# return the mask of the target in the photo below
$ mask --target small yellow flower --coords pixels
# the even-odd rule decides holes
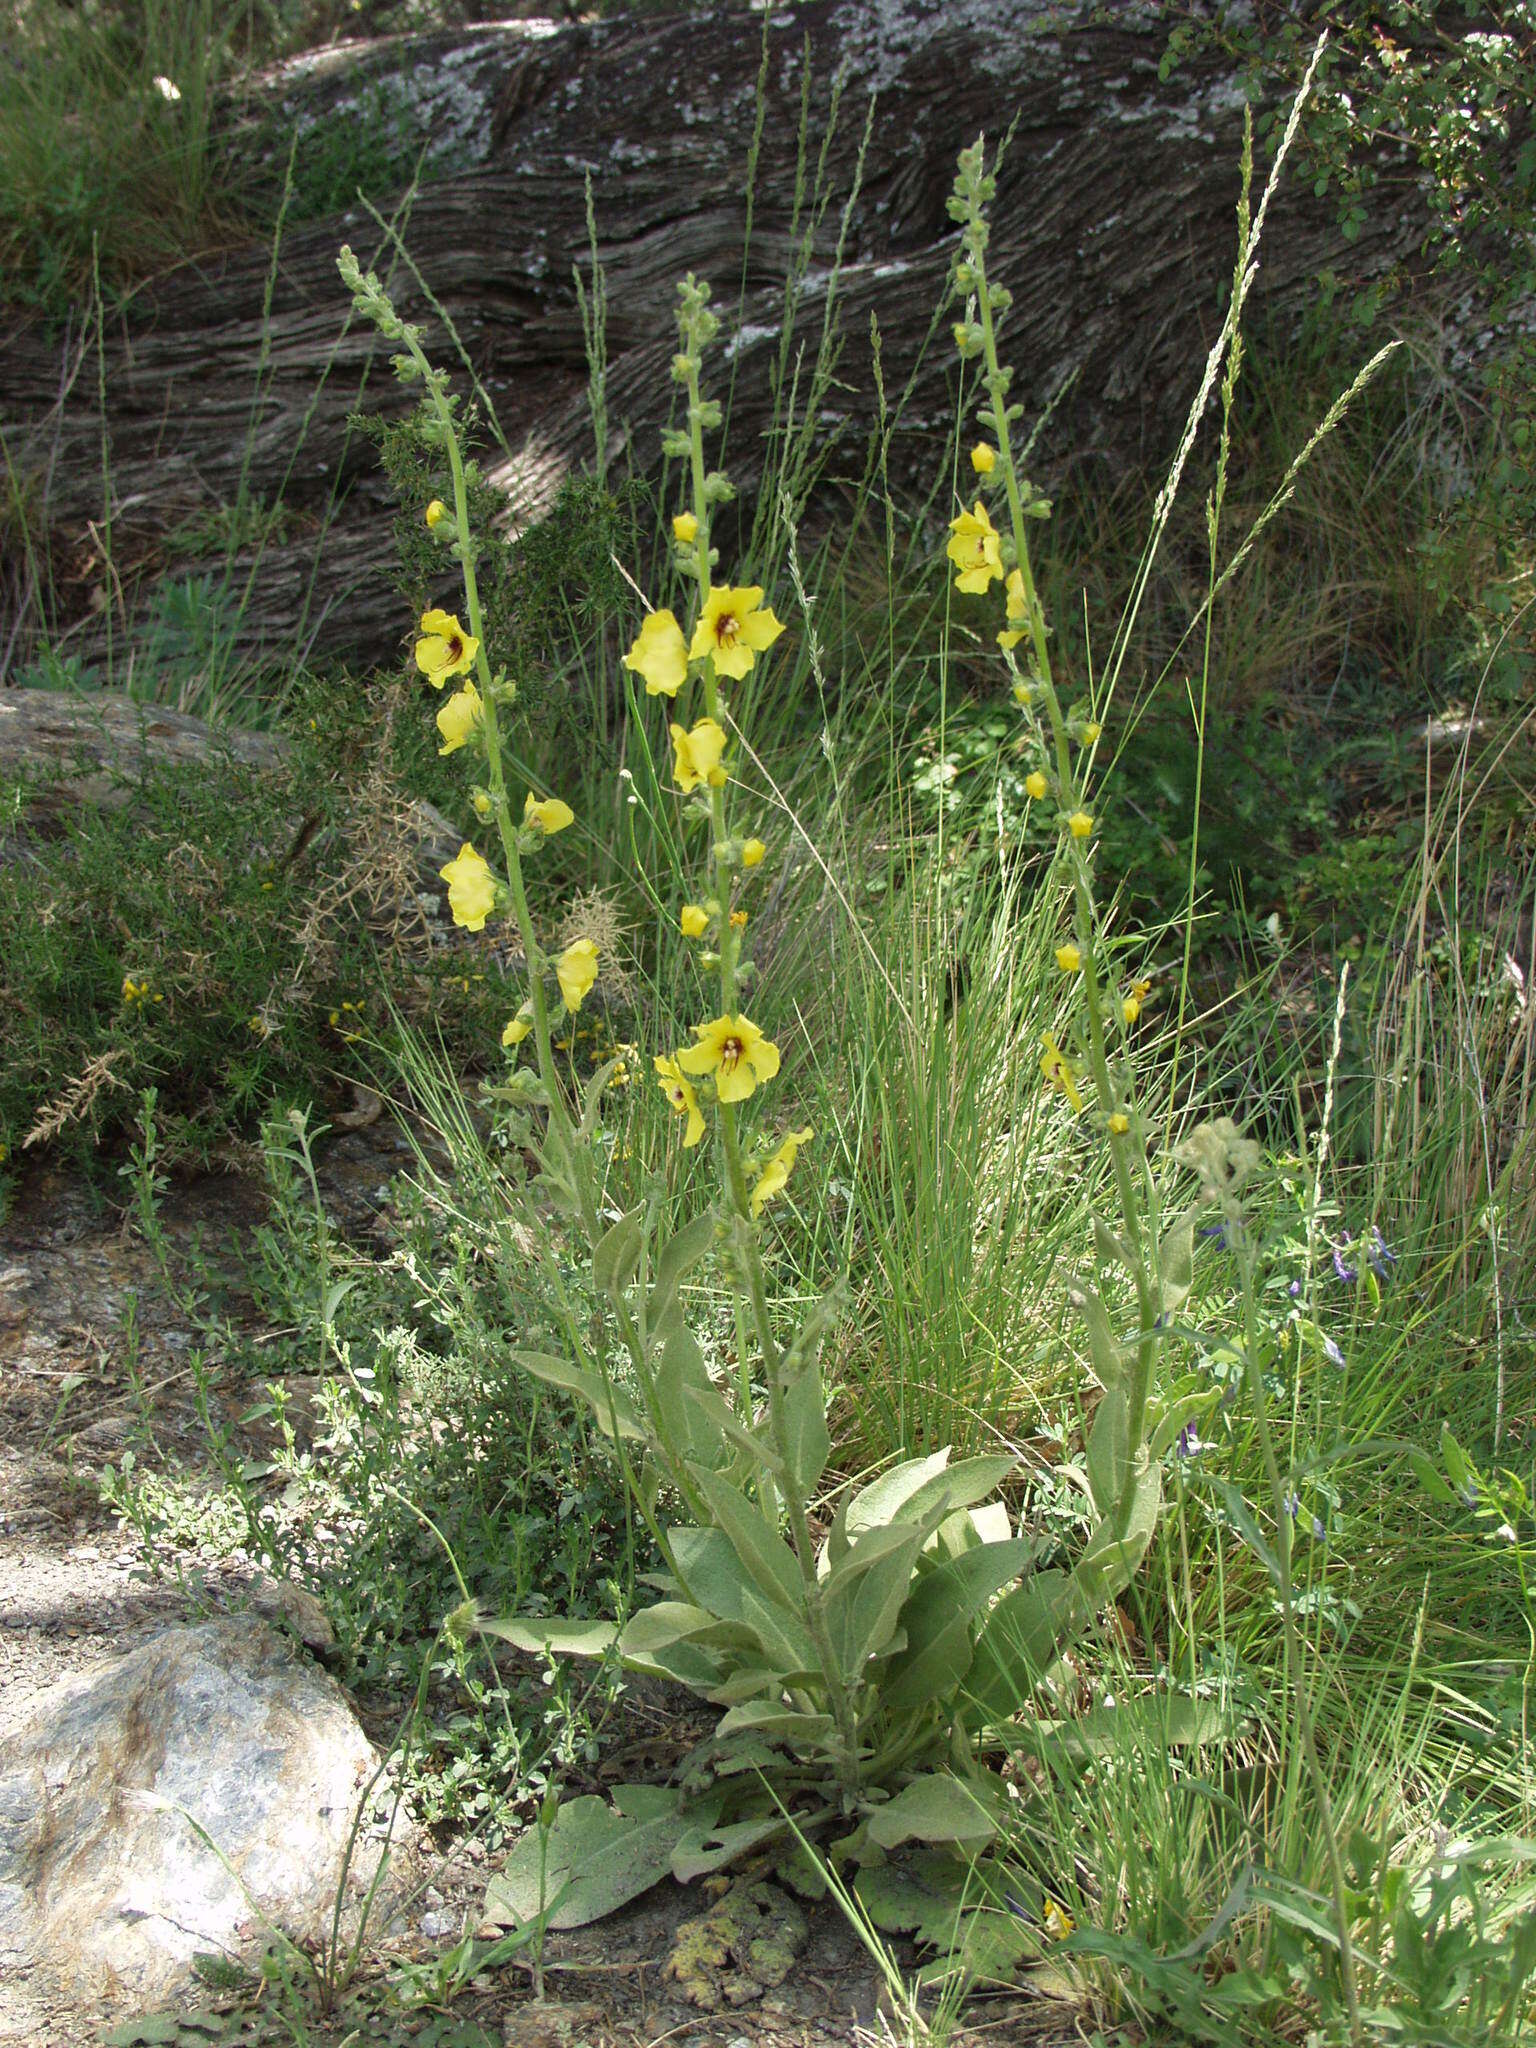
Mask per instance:
[[[471,802],[476,815],[481,821],[489,821],[493,814],[494,808],[493,801],[489,792],[482,788],[477,788],[472,793]]]
[[[1074,943],[1067,943],[1056,949],[1055,956],[1058,967],[1063,973],[1074,975],[1081,971],[1082,959],[1079,948]]]
[[[738,587],[711,587],[693,635],[689,651],[690,659],[713,658],[716,674],[740,681],[750,672],[758,653],[768,650],[784,630],[770,608],[762,607],[763,589],[758,586]]]
[[[450,678],[467,672],[474,662],[479,646],[478,640],[466,633],[455,616],[441,609],[430,609],[422,615],[414,651],[415,663],[434,688],[441,689]]]
[[[671,523],[675,540],[682,545],[689,545],[696,539],[698,532],[698,521],[693,513],[685,511],[674,516]]]
[[[424,517],[429,530],[435,530],[448,515],[446,505],[440,499],[434,499],[426,507]]]
[[[714,787],[722,787],[728,778],[721,762],[726,743],[726,733],[714,719],[704,716],[687,732],[676,722],[669,725],[675,753],[674,774],[679,787],[685,794],[706,783]]]
[[[1043,1051],[1040,1062],[1041,1071],[1047,1082],[1066,1097],[1074,1111],[1080,1113],[1085,1106],[1072,1066],[1058,1048],[1050,1034],[1042,1034]]]
[[[531,791],[525,796],[524,825],[538,830],[547,836],[566,829],[574,820],[574,812],[564,801],[555,798],[537,799]]]
[[[1044,1930],[1048,1938],[1054,1941],[1064,1940],[1075,1931],[1075,1924],[1072,1918],[1054,1898],[1046,1897],[1043,1904],[1042,1919]]]
[[[997,458],[997,450],[988,442],[980,442],[971,449],[970,458],[973,469],[977,475],[983,477],[990,476],[995,469]]]
[[[999,538],[982,501],[977,499],[973,513],[962,513],[950,522],[951,538],[946,549],[947,558],[957,567],[956,588],[966,593],[984,593],[992,581],[1003,577]]]
[[[967,349],[969,340],[969,330],[966,322],[955,322],[952,327],[952,334],[958,349],[963,352]]]
[[[533,1029],[533,1012],[531,1003],[525,1002],[517,1014],[506,1025],[501,1035],[501,1043],[504,1048],[515,1048],[527,1038]]]
[[[1080,809],[1070,815],[1067,821],[1067,827],[1072,837],[1079,840],[1086,840],[1091,834],[1094,827],[1094,819],[1091,815]]]
[[[1150,980],[1144,979],[1138,979],[1132,986],[1131,993],[1132,997],[1139,1001],[1144,1000],[1151,990],[1152,984]]]
[[[751,1191],[748,1203],[753,1220],[759,1217],[765,1203],[781,1193],[785,1186],[801,1146],[811,1141],[814,1135],[813,1129],[809,1126],[787,1134],[778,1149],[767,1163],[761,1176]]]
[[[699,1105],[696,1090],[681,1070],[676,1059],[663,1055],[656,1055],[653,1063],[662,1091],[677,1113],[686,1115],[687,1121],[683,1142],[685,1148],[693,1148],[704,1135],[705,1123]]]
[[[685,937],[695,939],[703,936],[707,929],[710,917],[703,907],[695,904],[688,904],[682,907],[679,917],[680,930]]]
[[[748,914],[744,909],[737,909],[730,912],[730,923],[733,928],[739,930],[745,929],[749,921]]]
[[[442,704],[436,716],[436,723],[444,742],[438,749],[439,755],[448,755],[462,748],[479,728],[483,715],[483,701],[473,681],[468,681]]]
[[[1021,572],[1016,569],[1008,573],[1005,585],[1008,627],[997,634],[997,644],[1005,650],[1012,649],[1024,636],[1027,620],[1027,601]]]
[[[622,660],[622,665],[643,679],[647,694],[675,697],[686,677],[688,656],[684,635],[671,609],[661,609],[648,614],[636,640]]]
[[[1013,685],[1013,695],[1016,702],[1025,707],[1031,705],[1034,700],[1034,688],[1030,683],[1022,679],[1017,679]]]
[[[744,868],[751,869],[762,863],[767,851],[765,843],[758,837],[750,837],[743,843],[741,851],[741,863]]]
[[[1095,744],[1102,734],[1102,725],[1097,721],[1090,720],[1083,725],[1081,735],[1082,745],[1089,746]]]
[[[591,939],[579,939],[565,949],[555,962],[556,972],[564,1002],[569,1012],[577,1012],[597,977],[598,948]]]
[[[1134,1025],[1139,1018],[1141,1007],[1140,999],[1133,995],[1123,998],[1121,1005],[1121,1011],[1124,1024],[1128,1027]]]
[[[1048,791],[1048,782],[1044,773],[1038,770],[1030,773],[1025,779],[1025,789],[1030,798],[1037,801],[1044,799]]]
[[[778,1049],[751,1020],[742,1015],[726,1014],[693,1029],[699,1043],[675,1055],[680,1069],[692,1075],[714,1074],[719,1100],[731,1103],[747,1100],[757,1086],[776,1076],[780,1062]]]
[[[1109,1130],[1116,1135],[1124,1135],[1129,1131],[1130,1125],[1129,1117],[1124,1113],[1119,1111],[1111,1113],[1107,1120]]]
[[[448,885],[450,910],[455,924],[473,932],[483,929],[487,918],[496,905],[496,889],[493,875],[488,865],[472,845],[465,843],[457,856],[440,870],[441,877]]]

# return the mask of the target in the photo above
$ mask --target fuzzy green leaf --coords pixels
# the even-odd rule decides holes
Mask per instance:
[[[586,1657],[601,1657],[617,1641],[618,1629],[612,1622],[567,1620],[558,1618],[526,1620],[480,1617],[475,1624],[481,1632],[493,1635],[527,1652]]]
[[[675,1799],[665,1811],[645,1800],[639,1813],[625,1814],[595,1795],[562,1803],[544,1842],[539,1828],[531,1828],[518,1840],[501,1871],[488,1885],[484,1913],[495,1925],[514,1926],[528,1923],[547,1910],[547,1924],[556,1930],[577,1927],[605,1918],[658,1883],[669,1873],[672,1855],[678,1843],[702,1824],[697,1809],[685,1813]]]
[[[1163,1236],[1157,1250],[1163,1312],[1170,1315],[1183,1304],[1193,1285],[1193,1266],[1195,1211],[1188,1211],[1177,1220]]]
[[[615,1386],[604,1383],[601,1376],[559,1356],[519,1350],[512,1354],[515,1363],[536,1379],[577,1395],[588,1404],[602,1433],[612,1439],[615,1434],[629,1441],[649,1442],[649,1435],[627,1394]]]
[[[592,1255],[592,1276],[597,1292],[616,1300],[620,1299],[637,1269],[643,1245],[642,1208],[637,1207],[619,1218],[597,1243]]]
[[[1107,1309],[1097,1291],[1086,1285],[1077,1285],[1071,1291],[1071,1300],[1083,1317],[1087,1330],[1092,1370],[1105,1392],[1125,1388],[1125,1352],[1114,1336]]]
[[[746,1501],[739,1491],[713,1473],[694,1466],[695,1479],[719,1528],[726,1534],[739,1559],[764,1594],[796,1613],[802,1608],[804,1595],[801,1573],[794,1554],[757,1509]]]
[[[997,1836],[1001,1809],[1000,1787],[991,1779],[961,1779],[949,1773],[931,1773],[911,1781],[892,1800],[869,1811],[866,1825],[870,1838],[887,1851],[913,1840],[929,1844],[943,1842],[980,1845]]]
[[[1109,1513],[1118,1501],[1130,1468],[1129,1420],[1125,1393],[1120,1385],[1103,1393],[1089,1435],[1086,1452],[1087,1473],[1093,1498],[1101,1513]]]
[[[665,1329],[675,1306],[680,1282],[684,1275],[706,1255],[715,1239],[716,1223],[713,1211],[707,1211],[686,1224],[660,1247],[655,1256],[653,1281],[647,1307],[647,1330],[653,1340]]]

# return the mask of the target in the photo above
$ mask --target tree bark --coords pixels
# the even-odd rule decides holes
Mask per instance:
[[[797,373],[802,400],[825,319],[844,347],[814,429],[843,477],[862,472],[875,404],[870,332],[878,324],[884,386],[901,417],[888,451],[896,487],[926,487],[942,467],[960,388],[943,289],[955,239],[945,206],[960,145],[1013,127],[994,214],[993,272],[1016,293],[1007,339],[1027,420],[1059,398],[1034,459],[1045,483],[1071,460],[1119,468],[1162,455],[1179,433],[1232,271],[1242,114],[1233,80],[1203,61],[1159,81],[1169,6],[1028,0],[804,0],[763,15],[742,10],[553,27],[528,23],[353,47],[273,80],[246,155],[253,180],[272,173],[263,136],[298,134],[298,165],[362,107],[406,124],[422,182],[394,205],[414,264],[456,331],[499,423],[503,446],[483,451],[515,522],[538,514],[565,471],[590,459],[587,374],[572,271],[588,269],[584,182],[590,176],[607,288],[611,460],[656,475],[678,278],[690,269],[712,280],[726,325],[711,382],[731,389],[727,465],[747,494],[759,483],[780,379]],[[36,576],[11,566],[8,622],[0,621],[0,679],[44,632],[93,663],[128,643],[160,577],[210,577],[201,600],[239,611],[246,654],[388,656],[410,625],[390,584],[388,498],[370,446],[348,423],[358,406],[397,412],[409,403],[374,335],[351,320],[333,261],[343,239],[390,278],[402,312],[426,322],[438,361],[453,351],[421,288],[360,206],[193,262],[147,286],[101,325],[19,326],[0,360],[0,418],[40,559],[51,563],[53,619]],[[1311,299],[1318,270],[1345,257],[1332,208],[1293,187],[1273,210],[1264,248],[1259,316],[1292,321]],[[1366,279],[1415,249],[1424,221],[1411,204],[1399,216],[1375,215],[1346,247],[1349,275]],[[261,548],[240,544],[249,508],[281,509],[283,528]],[[185,528],[197,519],[232,536],[227,554],[189,555]],[[794,334],[786,341],[784,280],[804,251]],[[763,117],[747,228],[747,189],[760,63]],[[809,114],[810,166],[799,160],[802,94]]]

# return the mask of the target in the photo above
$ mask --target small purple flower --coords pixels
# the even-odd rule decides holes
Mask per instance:
[[[1389,1277],[1390,1267],[1396,1263],[1397,1255],[1386,1243],[1378,1227],[1373,1225],[1371,1234],[1372,1240],[1367,1256],[1372,1269],[1378,1278],[1384,1280]]]
[[[1299,1495],[1293,1490],[1288,1490],[1284,1497],[1283,1504],[1286,1512],[1293,1521],[1299,1516],[1302,1504]]]
[[[1301,1279],[1297,1278],[1290,1281],[1287,1286],[1287,1295],[1294,1300],[1301,1297],[1303,1290]]]
[[[1199,1234],[1202,1239],[1218,1241],[1223,1249],[1231,1249],[1231,1242],[1227,1226],[1223,1221],[1201,1227]]]
[[[1332,1248],[1332,1263],[1338,1279],[1346,1285],[1357,1285],[1359,1280],[1359,1270],[1358,1265],[1347,1263],[1342,1250],[1353,1242],[1351,1233],[1346,1230],[1342,1232],[1338,1241]]]
[[[1180,1459],[1187,1459],[1196,1455],[1208,1446],[1205,1440],[1201,1439],[1195,1424],[1191,1422],[1185,1424],[1181,1430],[1175,1446],[1176,1454]]]
[[[1312,1518],[1312,1532],[1316,1541],[1324,1541],[1326,1534],[1325,1524],[1321,1518],[1315,1515]]]
[[[1321,1337],[1325,1355],[1331,1364],[1342,1371],[1346,1366],[1346,1359],[1341,1349],[1334,1339],[1325,1334]]]

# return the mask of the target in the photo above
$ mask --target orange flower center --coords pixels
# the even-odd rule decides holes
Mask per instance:
[[[720,1055],[720,1065],[728,1073],[733,1072],[736,1066],[745,1055],[746,1047],[739,1037],[729,1037],[722,1041]]]
[[[456,633],[447,637],[446,646],[450,662],[456,662],[461,658],[463,650],[463,642]]]
[[[724,648],[732,647],[740,636],[741,626],[740,620],[734,613],[726,612],[716,622],[716,634],[717,644]]]

